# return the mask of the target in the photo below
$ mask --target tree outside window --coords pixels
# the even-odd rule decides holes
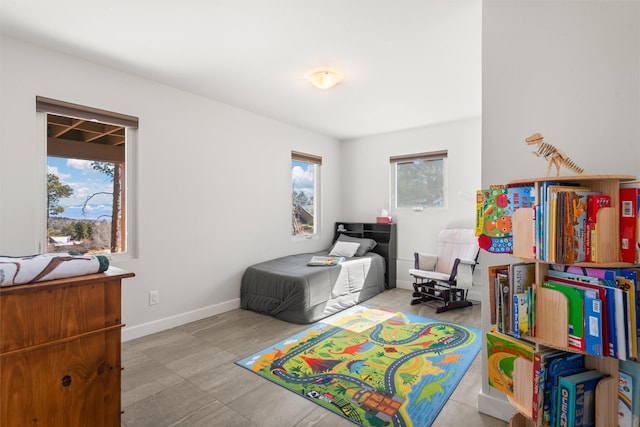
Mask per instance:
[[[137,128],[138,118],[40,97],[36,98],[37,111],[46,113],[47,135],[47,252],[66,252],[118,254],[126,252],[128,247],[127,237],[126,180],[126,166],[127,128]]]
[[[440,208],[446,206],[446,152],[438,152],[436,153],[423,153],[411,155],[391,157],[391,161],[394,181],[394,207],[399,208]]]
[[[319,157],[296,152],[292,152],[291,170],[292,176],[292,236],[310,236],[317,233],[318,215],[317,179],[321,160]]]

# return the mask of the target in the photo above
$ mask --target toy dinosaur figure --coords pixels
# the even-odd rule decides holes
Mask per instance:
[[[583,168],[578,166],[562,151],[550,144],[544,142],[543,136],[539,133],[535,133],[525,139],[527,145],[538,145],[537,151],[531,152],[535,155],[549,161],[547,176],[549,176],[552,166],[555,165],[556,169],[556,176],[560,176],[560,167],[564,166],[576,173],[583,174],[584,172]]]

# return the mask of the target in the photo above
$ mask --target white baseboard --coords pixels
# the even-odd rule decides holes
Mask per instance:
[[[478,395],[478,411],[480,412],[502,420],[508,422],[515,412],[516,412],[513,406],[505,398],[484,394],[481,390]]]
[[[240,298],[232,300],[176,315],[146,323],[129,327],[125,326],[122,330],[122,343],[130,340],[166,330],[192,322],[216,315],[240,307]]]

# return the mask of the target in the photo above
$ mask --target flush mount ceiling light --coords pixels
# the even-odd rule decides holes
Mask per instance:
[[[342,80],[342,76],[338,73],[334,71],[328,70],[322,70],[311,73],[308,79],[309,83],[316,87],[320,89],[327,89],[331,88],[337,84]]]

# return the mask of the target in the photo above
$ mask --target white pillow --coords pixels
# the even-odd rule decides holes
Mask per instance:
[[[357,251],[361,244],[355,242],[351,242],[337,241],[333,248],[331,250],[329,254],[331,256],[336,256],[353,257]]]

